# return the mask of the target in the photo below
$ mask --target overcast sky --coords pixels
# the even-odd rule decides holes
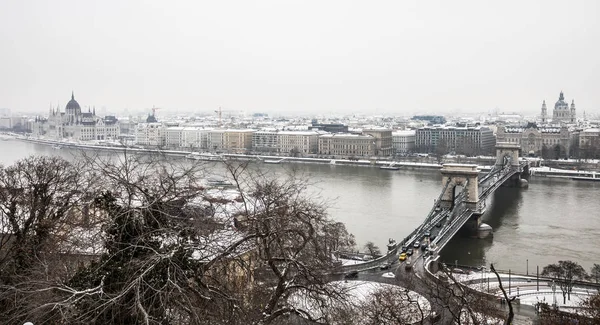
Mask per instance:
[[[284,1],[164,1],[0,0],[0,106],[16,111],[39,111],[60,103],[63,110],[72,90],[81,106],[106,107],[109,111],[138,110],[155,106],[167,111],[195,110],[208,112],[222,106],[224,110],[264,111],[271,113],[387,113],[391,114],[485,112],[498,108],[502,112],[538,112],[543,98],[552,106],[563,89],[567,100],[575,99],[579,117],[583,112],[600,113],[600,6],[598,1],[447,1]]]

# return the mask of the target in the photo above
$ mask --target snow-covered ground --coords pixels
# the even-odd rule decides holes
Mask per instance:
[[[345,299],[343,302],[338,300],[334,301],[329,298],[329,303],[323,304],[307,295],[304,295],[300,292],[290,298],[290,303],[298,308],[301,308],[311,313],[311,316],[316,318],[329,314],[327,308],[334,308],[343,304],[354,310],[370,300],[372,295],[383,290],[392,290],[395,292],[394,296],[402,300],[403,309],[403,315],[407,316],[406,321],[411,324],[421,321],[421,317],[425,318],[429,317],[431,310],[431,306],[428,300],[424,297],[417,293],[395,285],[366,281],[335,281],[327,284],[342,292]],[[357,320],[357,324],[362,323]]]
[[[360,264],[362,264],[366,262],[361,260],[345,259],[339,258],[338,261],[342,262],[342,265],[345,266]]]
[[[509,284],[506,278],[510,275],[501,273],[503,287],[510,296],[517,296],[521,304],[534,306],[541,301],[551,305],[556,301],[557,307],[576,307],[580,305],[582,301],[591,295],[598,292],[592,289],[588,290],[575,287],[571,295],[571,299],[564,303],[561,290],[557,285],[554,292],[545,280],[540,280],[539,291],[537,290],[536,277],[530,276],[512,275],[513,279],[511,281],[509,290]],[[499,288],[498,280],[494,273],[488,271],[484,272],[472,272],[468,274],[452,274],[458,282],[464,282],[483,279],[483,282],[469,284],[469,287],[477,290],[491,293],[500,297],[502,294]],[[523,279],[529,279],[529,283],[527,280],[523,281]],[[489,280],[489,290],[488,287],[488,278]]]

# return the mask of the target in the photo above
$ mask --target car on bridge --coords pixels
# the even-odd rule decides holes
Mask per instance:
[[[402,254],[403,253],[407,252],[408,248],[407,246],[402,246],[401,249]]]
[[[419,241],[415,241],[413,245],[414,248],[419,248],[420,246],[420,242]]]
[[[424,236],[426,237],[430,237],[431,236],[431,232],[430,231],[426,231],[428,232],[425,232]]]
[[[389,262],[387,262],[382,264],[381,263],[380,268],[381,270],[385,270],[390,268],[391,267],[391,263]]]
[[[406,254],[409,256],[413,255],[413,249],[411,248],[407,250]]]
[[[399,257],[399,261],[403,261],[407,259],[407,253],[401,253]]]
[[[350,273],[345,274],[344,278],[349,279],[354,278],[358,278],[358,273],[360,272],[356,271],[351,271],[353,272],[348,272]]]

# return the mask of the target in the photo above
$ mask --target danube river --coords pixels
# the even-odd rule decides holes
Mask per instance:
[[[495,229],[491,239],[454,238],[441,253],[445,262],[472,265],[489,265],[492,261],[498,269],[509,269],[525,273],[528,264],[530,274],[535,273],[536,267],[567,259],[580,263],[588,271],[594,263],[600,263],[600,182],[583,182],[563,178],[530,178],[529,189],[500,188],[490,199],[484,221]],[[345,223],[350,232],[355,234],[358,244],[362,245],[367,241],[373,241],[384,250],[389,237],[401,240],[422,222],[441,190],[441,175],[435,171],[393,171],[367,167],[341,166],[317,164],[281,164],[277,165],[257,164],[257,168],[261,168],[280,177],[293,170],[298,171],[309,179],[312,184],[309,191],[313,196],[327,202],[330,215],[335,219]],[[60,155],[70,159],[75,151],[65,149],[57,150],[47,146],[13,140],[0,141],[0,163],[6,165],[32,154]],[[215,166],[218,174],[223,168]]]

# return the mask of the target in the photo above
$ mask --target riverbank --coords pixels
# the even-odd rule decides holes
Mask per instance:
[[[261,162],[274,164],[295,163],[310,163],[336,165],[363,166],[372,167],[386,167],[392,165],[401,169],[419,169],[438,170],[442,168],[442,165],[429,163],[417,162],[393,162],[386,160],[365,159],[361,160],[337,159],[320,158],[298,157],[287,157],[264,155],[230,154],[215,154],[197,155],[191,156],[195,159],[212,161],[219,160],[236,160]],[[88,150],[94,150],[120,152],[128,152],[166,155],[170,156],[185,157],[192,155],[192,151],[152,149],[131,146],[127,146],[117,143],[85,143],[66,141],[60,141],[20,136],[14,136],[14,139],[38,144],[51,146],[58,149],[65,148]]]
[[[375,167],[392,173],[397,170],[427,170],[436,171],[441,169],[443,164],[413,161],[399,161],[368,159],[361,159],[355,160],[306,157],[287,157],[266,155],[244,154],[207,154],[199,160],[213,161],[226,160],[255,161],[260,163],[279,164],[296,163],[325,164],[329,165]],[[86,143],[67,141],[61,141],[39,138],[33,138],[20,135],[8,134],[2,134],[2,140],[8,140],[12,139],[50,146],[58,149],[63,148],[119,152],[129,152],[149,154],[158,154],[177,157],[187,157],[191,155],[192,151],[141,148],[137,146],[126,146],[117,142],[90,142]],[[592,170],[575,170],[546,166],[530,168],[531,176],[538,177],[572,178],[577,180],[600,179],[600,173]],[[464,163],[482,162],[481,158],[477,157],[463,158]],[[480,171],[485,172],[490,169],[491,165],[482,165],[478,163]],[[485,161],[487,164],[492,157],[486,157]],[[196,155],[195,160],[200,158]]]

